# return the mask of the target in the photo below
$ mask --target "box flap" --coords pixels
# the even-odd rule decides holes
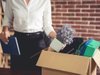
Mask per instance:
[[[42,52],[37,63],[37,66],[41,66],[41,67],[53,69],[62,71],[74,73],[79,74],[86,74],[87,73],[90,60],[90,58],[81,56],[73,55],[69,54],[59,53],[47,51],[42,51]]]
[[[97,48],[93,57],[93,59],[99,68],[100,68],[100,50],[98,49]]]

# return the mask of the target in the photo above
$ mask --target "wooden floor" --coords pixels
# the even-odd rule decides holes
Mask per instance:
[[[34,75],[33,71],[13,71],[9,69],[4,69],[0,68],[0,75]],[[99,73],[96,75],[100,75],[100,71]]]
[[[34,75],[33,71],[13,71],[9,69],[0,69],[0,75]]]

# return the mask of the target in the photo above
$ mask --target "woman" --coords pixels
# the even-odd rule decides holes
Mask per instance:
[[[19,44],[21,55],[17,56],[15,55],[11,55],[11,69],[16,70],[16,69],[19,70],[19,69],[22,70],[35,70],[33,71],[37,74],[34,75],[40,75],[41,73],[41,69],[39,67],[35,66],[36,63],[38,59],[39,55],[32,57],[33,55],[37,53],[43,49],[40,44],[43,39],[44,32],[43,34],[44,31],[48,37],[52,38],[52,39],[56,37],[56,33],[53,28],[52,26],[51,13],[51,5],[50,0],[34,0],[36,1],[32,0],[7,0],[6,3],[6,7],[4,15],[3,25],[3,29],[1,35],[1,37],[2,41],[7,42],[9,41],[8,37],[10,37],[9,28],[11,25],[13,20],[14,35],[14,36],[18,38],[17,39]]]

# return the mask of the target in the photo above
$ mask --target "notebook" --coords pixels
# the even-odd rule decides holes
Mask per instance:
[[[18,43],[17,38],[13,36],[12,35],[9,39],[9,40],[7,44],[5,43],[1,40],[0,40],[3,52],[6,53],[10,53],[12,55],[21,55],[20,50]]]
[[[51,43],[50,46],[54,51],[58,52],[65,47],[65,45],[57,39],[55,38],[54,38]]]

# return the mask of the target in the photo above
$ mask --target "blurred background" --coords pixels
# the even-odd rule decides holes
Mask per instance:
[[[62,26],[66,24],[71,26],[75,31],[74,33],[74,37],[80,37],[84,39],[85,40],[90,39],[88,38],[92,38],[96,40],[100,41],[100,0],[51,0],[52,4],[52,18],[53,26],[56,31],[62,27]],[[0,32],[2,28],[1,27],[2,20],[4,11],[5,3],[5,1],[1,0],[0,1],[0,7],[1,5],[0,10]],[[13,25],[10,30],[11,30],[11,34],[13,34]],[[98,69],[98,73],[100,74],[100,72]]]

